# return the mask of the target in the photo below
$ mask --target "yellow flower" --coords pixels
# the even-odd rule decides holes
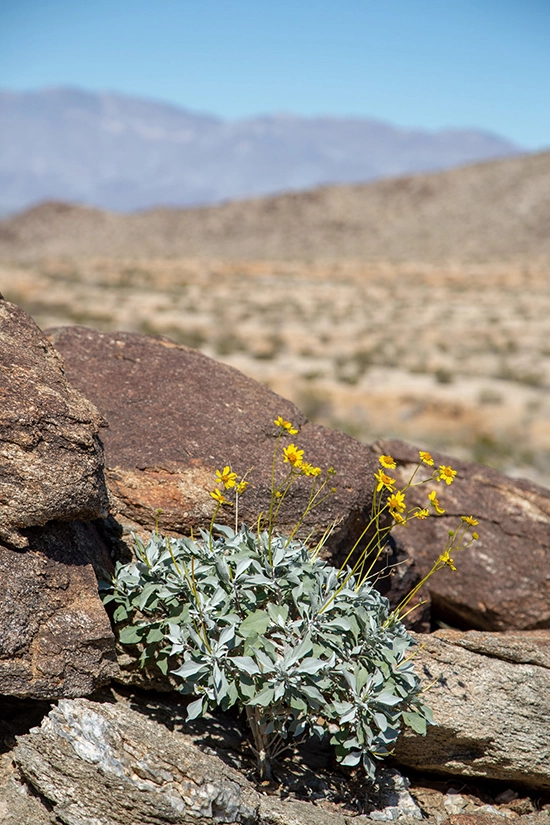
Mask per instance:
[[[441,465],[439,468],[437,480],[440,481],[445,481],[447,485],[451,484],[458,472],[454,470],[449,466]]]
[[[242,480],[237,484],[236,489],[236,490],[238,494],[242,494],[246,489],[249,485],[249,482]]]
[[[445,550],[440,556],[438,561],[447,565],[455,572],[457,568],[454,566],[454,562],[450,555],[449,550]]]
[[[316,467],[307,462],[302,462],[301,467],[300,465],[301,472],[305,475],[309,477],[313,476],[314,477],[320,475],[321,471],[321,467]]]
[[[479,522],[474,517],[470,516],[461,516],[462,520],[466,523],[471,526],[477,526]]]
[[[293,435],[298,433],[298,429],[294,428],[290,421],[285,420],[279,415],[274,421],[275,425],[286,430],[289,434]]]
[[[226,490],[236,486],[237,473],[232,472],[230,466],[226,465],[222,471],[216,470],[217,483],[222,483]]]
[[[304,450],[298,449],[295,444],[291,443],[287,448],[283,448],[284,462],[287,463],[291,463],[294,467],[299,468],[303,461]]]
[[[424,464],[432,466],[434,463],[434,461],[430,453],[426,451],[420,451],[419,454],[420,459]]]
[[[393,492],[393,485],[395,484],[396,480],[386,474],[380,469],[374,474],[378,483],[376,491],[378,492],[385,488]]]
[[[396,512],[391,512],[391,514],[393,518],[397,524],[406,524],[406,518],[403,517],[400,513]]]
[[[220,490],[217,489],[211,492],[210,491],[210,495],[218,504],[222,504],[227,503],[227,499],[225,498],[223,494]]]
[[[420,509],[414,513],[414,517],[418,518],[419,519],[424,520],[429,517],[429,510],[427,509]]]
[[[440,507],[438,499],[435,491],[433,491],[427,495],[437,514],[441,515],[445,513],[444,509]]]
[[[473,532],[472,535],[472,539],[474,540],[478,540],[479,538],[479,534],[477,532]]]
[[[402,512],[406,509],[405,500],[405,495],[401,491],[397,491],[392,493],[392,494],[388,499],[387,503],[391,511]]]
[[[387,455],[383,455],[379,457],[379,461],[382,466],[387,469],[393,469],[396,467],[396,463],[392,456]]]

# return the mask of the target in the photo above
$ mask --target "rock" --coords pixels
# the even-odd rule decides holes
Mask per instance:
[[[99,598],[94,565],[109,567],[110,561],[100,536],[92,524],[74,523],[53,523],[43,528],[33,528],[26,531],[30,549],[22,553],[0,546],[0,578],[3,584],[0,600],[0,694],[38,699],[47,699],[88,695],[118,673],[114,638],[108,617]]]
[[[0,822],[4,825],[59,825],[59,822],[32,792],[26,783],[22,782],[17,770],[13,764],[9,754],[0,754]]]
[[[449,529],[457,528],[461,515],[473,515],[478,521],[479,541],[454,556],[457,572],[447,568],[432,577],[427,585],[432,603],[432,614],[454,626],[492,631],[533,629],[550,627],[550,568],[547,561],[550,553],[550,491],[526,480],[513,479],[482,465],[464,462],[434,453],[435,465],[450,465],[459,472],[452,485],[438,484],[437,488],[440,504],[446,511],[444,516],[412,521],[404,528],[396,528],[393,532],[397,545],[412,557],[424,575],[445,545]],[[380,452],[392,455],[398,463],[397,474],[401,481],[407,481],[418,456],[418,449],[400,441],[378,441],[375,446]],[[411,504],[426,505],[427,486],[411,489],[409,493]]]
[[[406,731],[398,742],[395,754],[398,764],[426,772],[503,780],[542,790],[550,790],[550,668],[548,658],[550,632],[514,633],[508,642],[508,635],[442,630],[428,636],[417,636],[421,646],[415,659],[416,670],[422,675],[427,692],[426,701],[432,709],[437,726],[429,728],[425,738]]]
[[[418,821],[422,815],[407,790],[408,781],[395,770],[383,768],[377,795],[378,807],[370,806],[370,816],[355,816],[346,808],[341,812],[303,801],[259,793],[249,780],[219,757],[216,751],[191,735],[179,731],[181,711],[173,716],[168,727],[152,718],[170,715],[166,705],[148,709],[142,702],[130,707],[126,702],[95,702],[78,700],[60,700],[38,728],[19,738],[12,757],[20,772],[19,795],[25,793],[25,782],[52,812],[52,820],[35,817],[29,824],[53,821],[73,825],[142,825],[238,823],[245,825],[352,825],[367,825],[375,820],[398,821],[404,825]],[[0,808],[8,792],[12,798],[18,775],[12,773],[10,787],[0,791]]]
[[[29,316],[13,304],[0,299],[0,368],[2,376],[2,415],[0,421],[0,453],[2,464],[0,475],[0,541],[18,548],[26,548],[28,541],[22,530],[27,527],[43,525],[52,520],[90,520],[106,516],[108,508],[107,492],[103,475],[103,452],[98,433],[104,421],[92,404],[70,385],[64,375],[61,358]]]
[[[115,517],[127,527],[151,531],[161,508],[160,530],[170,533],[184,533],[209,525],[215,506],[209,494],[215,485],[215,470],[229,464],[240,475],[247,473],[251,485],[241,499],[239,516],[246,523],[255,524],[259,513],[268,511],[272,460],[276,431],[273,421],[279,414],[301,428],[299,435],[290,438],[305,449],[305,458],[325,470],[333,464],[338,473],[334,483],[338,491],[306,520],[305,531],[315,527],[321,532],[338,520],[328,546],[338,555],[346,552],[365,525],[370,509],[377,458],[372,451],[352,438],[307,422],[304,415],[292,404],[232,368],[219,363],[198,352],[164,338],[131,333],[103,333],[77,326],[49,330],[50,339],[63,356],[68,380],[96,405],[111,425],[104,433],[106,473]],[[277,524],[282,533],[291,529],[308,501],[309,483],[305,478],[294,486],[283,507]],[[235,522],[232,508],[220,511],[218,521]]]
[[[39,728],[20,738],[13,756],[26,781],[43,797],[50,802],[57,817],[67,825],[155,825],[169,823],[241,823],[248,825],[257,822],[258,796],[245,778],[215,757],[201,752],[190,739],[178,734],[169,734],[161,725],[122,704],[101,704],[79,699],[60,701]]]
[[[66,381],[61,358],[32,320],[16,306],[0,299],[0,366],[2,370],[2,416],[0,422],[0,452],[2,459],[0,478],[0,573],[3,587],[0,595],[0,694],[38,699],[87,695],[118,672],[111,626],[99,598],[95,570],[109,569],[111,562],[103,538],[89,521],[107,516],[108,494],[103,473],[103,449],[98,433],[105,422],[93,405]]]

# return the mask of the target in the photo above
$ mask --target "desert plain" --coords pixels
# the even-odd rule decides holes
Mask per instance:
[[[549,153],[395,181],[321,190],[193,210],[161,210],[127,217],[50,203],[0,223],[0,292],[32,315],[41,328],[78,323],[106,331],[125,330],[167,336],[238,369],[295,402],[311,420],[345,431],[364,442],[392,436],[550,485],[550,159]]]

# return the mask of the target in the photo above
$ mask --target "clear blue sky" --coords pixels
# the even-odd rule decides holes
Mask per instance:
[[[403,126],[428,128],[475,127],[499,133],[530,149],[550,147],[550,0],[146,0],[0,0],[0,87],[19,91],[66,84],[91,90],[112,90],[169,102],[232,119],[269,112],[369,116]]]

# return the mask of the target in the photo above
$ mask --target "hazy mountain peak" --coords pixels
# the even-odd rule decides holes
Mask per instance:
[[[285,111],[231,122],[166,103],[104,91],[97,93],[74,88],[55,87],[31,92],[0,92],[0,212],[8,213],[45,199],[67,200],[115,210],[135,210],[163,204],[185,206],[305,188],[328,183],[355,183],[389,176],[441,169],[455,165],[517,154],[521,149],[504,138],[473,129],[448,129],[438,132],[401,128],[369,118],[328,116],[302,117]]]

